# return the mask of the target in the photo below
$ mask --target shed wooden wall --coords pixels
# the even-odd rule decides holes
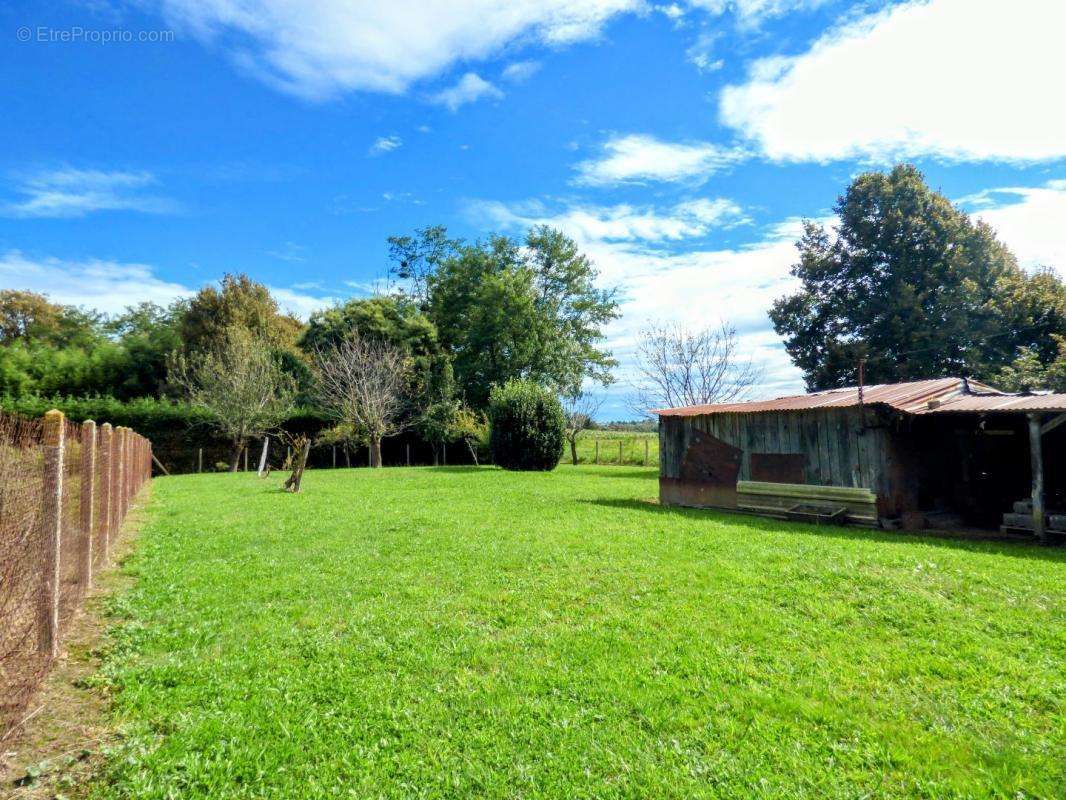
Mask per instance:
[[[693,469],[691,457],[686,463],[686,454],[693,442],[705,447],[706,435],[740,450],[737,480],[766,480],[766,475],[752,475],[752,454],[794,455],[797,459],[762,459],[763,464],[785,464],[801,461],[804,483],[826,486],[863,487],[876,492],[883,513],[899,513],[902,508],[897,452],[891,430],[892,414],[867,407],[865,428],[857,408],[802,411],[720,414],[684,417],[663,416],[660,421],[660,476],[663,503],[693,505],[729,505],[728,496],[721,493],[728,487],[719,487],[718,497],[710,502],[699,502],[698,493],[706,494],[708,480]]]

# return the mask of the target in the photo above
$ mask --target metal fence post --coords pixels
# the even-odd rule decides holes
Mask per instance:
[[[80,494],[80,518],[82,539],[81,548],[80,581],[88,590],[92,585],[93,537],[94,533],[95,513],[96,434],[95,421],[87,420],[81,424],[81,471]]]
[[[203,465],[203,449],[199,447],[198,451],[197,470],[198,473],[202,473]]]
[[[52,409],[43,416],[43,457],[42,512],[40,523],[41,559],[41,583],[38,601],[38,652],[54,657],[58,656],[58,642],[60,574],[63,474],[65,438],[65,418],[61,411]]]

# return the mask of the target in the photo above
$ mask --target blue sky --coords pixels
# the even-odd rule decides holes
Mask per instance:
[[[300,316],[344,297],[365,295],[383,287],[386,237],[438,222],[468,239],[549,221],[575,237],[623,298],[623,316],[607,333],[622,366],[603,415],[628,416],[624,400],[634,332],[651,319],[699,326],[729,319],[742,332],[744,346],[767,370],[760,393],[773,396],[802,388],[765,316],[771,301],[791,288],[788,272],[800,218],[830,219],[832,203],[854,173],[906,159],[918,163],[934,186],[993,225],[1026,266],[1046,264],[1066,273],[1066,110],[1061,100],[1066,9],[1048,0],[944,0],[852,3],[829,0],[700,0],[659,4],[629,0],[368,3],[333,0],[171,0],[120,3],[89,1],[6,5],[1,12],[0,286],[45,291],[58,301],[114,311],[139,300],[170,301],[229,271],[244,271],[269,285],[284,306]]]

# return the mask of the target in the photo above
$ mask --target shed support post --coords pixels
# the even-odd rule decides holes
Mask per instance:
[[[1039,414],[1029,414],[1029,429],[1032,482],[1032,516],[1034,528],[1034,534],[1041,543],[1046,543],[1045,520],[1043,460],[1042,455],[1042,443],[1041,420]]]

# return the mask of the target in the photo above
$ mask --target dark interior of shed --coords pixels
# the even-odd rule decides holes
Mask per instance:
[[[942,414],[919,417],[912,420],[906,437],[912,457],[906,459],[906,484],[912,487],[917,506],[926,516],[927,524],[936,527],[968,527],[999,529],[1004,514],[1012,512],[1016,502],[1029,500],[1033,491],[1028,420],[1025,414],[1013,414]],[[1045,489],[1045,506],[1048,511],[1066,510],[1066,424],[1044,434],[1042,443]]]

